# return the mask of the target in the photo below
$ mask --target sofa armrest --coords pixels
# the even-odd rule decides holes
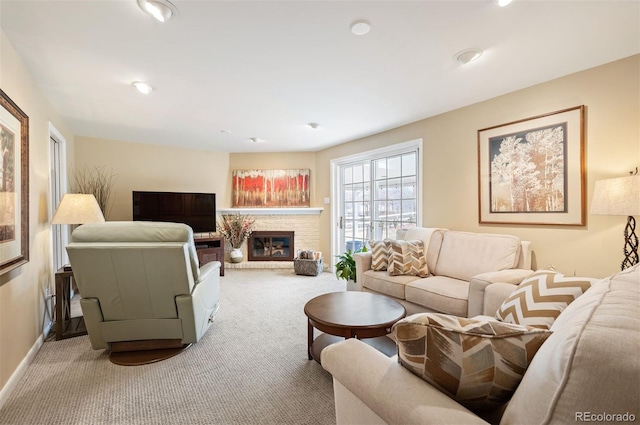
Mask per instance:
[[[365,252],[358,252],[353,255],[356,265],[356,285],[359,291],[362,291],[362,285],[363,279],[362,274],[366,271],[371,269],[372,257],[372,253],[369,251]]]
[[[484,273],[473,276],[470,281],[468,303],[468,312],[467,317],[472,317],[484,314],[491,315],[495,314],[495,310],[492,312],[485,312],[485,291],[488,286],[494,283],[500,282],[512,285],[512,292],[515,288],[513,285],[517,285],[534,271],[527,269],[508,269],[504,270]]]
[[[337,423],[341,424],[346,417],[353,423],[370,423],[370,419],[377,416],[388,424],[424,425],[433,424],[486,424],[488,423],[440,391],[407,370],[395,361],[357,339],[349,339],[326,347],[321,354],[322,366],[333,375]],[[354,407],[353,403],[345,403],[345,395],[349,395],[361,401],[364,406]],[[354,418],[357,414],[360,420]]]
[[[485,292],[483,310],[484,308],[483,315],[495,316],[496,312],[501,306],[505,299],[511,295],[517,286],[510,283],[499,282],[486,286]]]

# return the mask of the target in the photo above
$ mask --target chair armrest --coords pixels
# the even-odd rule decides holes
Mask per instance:
[[[359,291],[362,291],[362,284],[363,278],[362,274],[366,271],[371,269],[372,257],[372,253],[369,251],[365,252],[360,252],[353,255],[356,265],[356,284]]]
[[[336,398],[336,415],[338,419],[346,417],[354,418],[353,404],[344,403],[343,394],[345,389],[364,404],[368,411],[360,413],[371,419],[373,413],[388,424],[424,425],[435,424],[488,424],[486,422],[446,395],[410,372],[395,361],[357,339],[348,339],[326,347],[321,354],[322,366],[333,375]]]
[[[221,263],[218,261],[213,261],[200,266],[200,274],[197,282],[195,283],[197,284],[200,282],[207,280],[208,276],[212,273],[220,273],[219,270],[221,267]]]
[[[534,272],[528,269],[508,269],[494,272],[488,272],[476,275],[471,278],[469,287],[468,308],[468,313],[467,317],[473,317],[479,315],[485,314],[485,291],[487,286],[498,282],[507,283],[513,285],[517,285]],[[489,316],[495,314],[495,311],[487,313]],[[515,288],[513,286],[512,292]]]

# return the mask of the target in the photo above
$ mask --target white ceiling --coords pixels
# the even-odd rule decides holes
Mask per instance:
[[[517,0],[504,9],[487,0],[461,1],[256,1],[173,0],[180,14],[163,25],[142,12],[135,0],[94,0],[52,1],[0,0],[0,26],[51,103],[76,135],[135,142],[182,146],[196,149],[229,152],[265,152],[316,150],[379,132],[578,71],[640,53],[640,0],[561,1]],[[452,60],[455,53],[474,46],[485,50],[480,60],[461,67]],[[364,36],[354,36],[349,25],[360,18],[372,22],[372,31]],[[156,89],[149,96],[138,93],[130,84],[137,79],[147,81]],[[306,125],[312,121],[320,125],[315,131]],[[254,144],[252,136],[264,140]]]

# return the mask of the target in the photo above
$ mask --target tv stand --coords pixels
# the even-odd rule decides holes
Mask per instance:
[[[210,236],[212,237],[194,238],[196,250],[200,264],[201,265],[214,261],[218,261],[221,263],[220,272],[220,276],[224,276],[224,236]]]

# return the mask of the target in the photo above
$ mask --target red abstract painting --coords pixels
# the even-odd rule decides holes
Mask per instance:
[[[292,169],[290,170],[234,170],[232,175],[233,185],[233,207],[310,207],[310,194],[309,187],[310,169]]]

